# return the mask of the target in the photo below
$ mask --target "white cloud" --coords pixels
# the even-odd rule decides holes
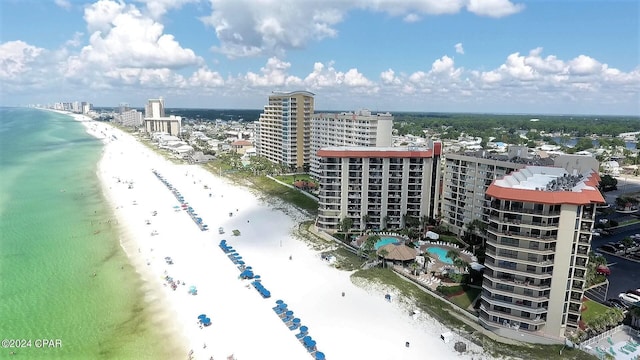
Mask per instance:
[[[515,14],[524,10],[525,6],[522,4],[514,4],[508,0],[469,0],[467,6],[467,10],[475,14],[490,17],[498,18]]]
[[[305,47],[309,41],[336,36],[337,32],[332,26],[342,21],[343,11],[331,6],[324,5],[319,3],[309,7],[307,3],[294,0],[264,0],[259,2],[251,0],[210,0],[213,11],[211,15],[200,19],[207,25],[213,27],[221,44],[215,50],[231,58],[246,56],[265,55],[282,55],[285,50]]]
[[[417,22],[421,20],[421,17],[418,15],[414,13],[409,13],[411,14],[407,14],[402,20],[408,23],[412,23]]]
[[[396,77],[395,73],[392,69],[388,69],[380,74],[380,78],[381,78],[383,84],[388,84],[399,85],[402,81]]]
[[[454,46],[456,53],[460,54],[464,54],[464,50],[463,45],[462,43],[458,43],[454,45]]]
[[[201,0],[134,0],[145,4],[147,9],[149,13],[152,18],[157,19],[161,18],[164,14],[170,10],[175,9],[179,9],[184,5],[190,3],[195,3]]]
[[[522,10],[524,6],[514,4],[507,0],[351,0],[314,2],[312,6],[306,1],[292,0],[210,0],[212,13],[201,19],[205,24],[213,28],[220,43],[214,50],[232,58],[261,55],[282,57],[287,50],[305,48],[308,43],[337,36],[336,25],[342,22],[350,11],[360,10],[382,12],[395,16],[402,17],[405,22],[418,22],[426,15],[456,14],[466,7],[468,11],[482,16],[501,17],[510,15]]]
[[[90,33],[89,44],[83,47],[79,54],[70,56],[67,62],[66,76],[81,78],[89,76],[97,77],[94,81],[99,82],[102,74],[112,79],[119,78],[129,84],[131,76],[139,75],[139,81],[148,83],[151,78],[158,79],[170,79],[163,75],[164,69],[173,69],[200,64],[204,61],[190,49],[183,48],[171,34],[165,34],[163,25],[141,14],[139,10],[133,6],[106,0],[101,0],[85,8],[85,18],[89,30],[94,32]],[[108,75],[122,70],[125,74],[121,77]],[[142,69],[135,72],[131,69]]]
[[[31,64],[35,62],[37,58],[44,53],[44,49],[33,46],[19,40],[17,41],[11,41],[0,44],[0,77],[3,81],[19,79],[21,75],[25,74],[31,70]]]
[[[301,83],[300,79],[296,77],[287,75],[287,70],[290,68],[291,64],[283,61],[275,57],[268,59],[267,64],[261,68],[261,75],[249,71],[244,77],[244,79],[249,86],[266,87],[276,87],[297,85]]]
[[[225,82],[221,75],[218,72],[212,71],[204,67],[199,69],[193,73],[188,82],[190,86],[199,87],[204,87],[211,88],[224,86]]]
[[[582,76],[587,75],[591,75],[596,74],[601,72],[602,66],[599,62],[592,58],[584,55],[577,56],[579,57],[573,59],[568,63],[569,67],[569,72],[572,74]]]
[[[67,10],[68,10],[71,8],[71,4],[69,0],[56,0],[54,1],[56,5]]]

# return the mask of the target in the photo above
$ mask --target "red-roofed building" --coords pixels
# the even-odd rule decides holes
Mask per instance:
[[[250,141],[246,140],[237,140],[231,143],[231,151],[235,152],[239,154],[245,154],[247,150],[252,148],[254,147],[252,143]]]
[[[511,333],[514,337],[525,331],[537,335],[560,341],[565,338],[566,332],[577,329],[581,314],[580,310],[585,284],[596,205],[605,202],[597,187],[600,176],[593,170],[568,172],[563,167],[527,166],[494,181],[485,192],[491,199],[487,234],[485,268],[479,320],[485,327],[507,336]]]
[[[440,190],[440,159],[442,147],[440,142],[434,142],[431,148],[383,147],[330,147],[319,150],[320,167],[319,215],[316,223],[318,228],[330,232],[338,231],[342,220],[347,217],[352,220],[352,230],[372,229],[399,229],[405,227],[406,220],[410,217],[417,219],[434,218],[437,214]]]

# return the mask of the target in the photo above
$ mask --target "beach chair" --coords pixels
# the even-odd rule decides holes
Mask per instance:
[[[607,340],[610,345],[614,345],[613,341],[612,341],[611,337],[608,337]]]
[[[626,351],[622,346],[619,350],[621,352],[626,355],[629,355],[630,353]]]
[[[615,356],[616,354],[616,353],[613,348],[614,347],[610,347],[609,350],[610,353]]]

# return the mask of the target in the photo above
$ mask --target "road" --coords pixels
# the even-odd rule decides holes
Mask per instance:
[[[640,263],[635,262],[610,255],[602,253],[610,266],[611,272],[609,279],[610,284],[607,298],[617,298],[618,293],[625,292],[629,289],[636,289],[640,288]],[[593,237],[592,242],[592,250],[598,252],[598,247],[611,242],[617,242],[626,237],[640,232],[640,224],[632,225],[616,229],[612,235],[608,236]]]

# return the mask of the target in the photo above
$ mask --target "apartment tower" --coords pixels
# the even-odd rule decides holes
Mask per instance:
[[[306,91],[297,91],[293,92],[275,92],[270,95],[268,104],[260,115],[256,129],[256,155],[265,157],[272,162],[288,166],[291,170],[303,171],[309,167],[311,149],[311,120],[314,110],[314,94]]]
[[[410,217],[417,220],[435,217],[439,202],[439,194],[440,158],[442,147],[440,142],[435,142],[428,148],[386,147],[330,147],[319,150],[320,172],[319,214],[316,224],[319,229],[332,233],[339,230],[342,219],[350,218],[354,230],[374,229],[396,229],[403,228]]]
[[[310,171],[315,177],[319,177],[320,173],[320,162],[317,153],[320,148],[341,146],[358,147],[388,147],[392,146],[393,117],[390,113],[382,113],[372,114],[370,110],[363,109],[356,112],[328,113],[320,113],[313,115],[311,126],[311,152]]]
[[[559,167],[527,166],[493,182],[485,192],[491,198],[487,232],[485,267],[479,319],[482,325],[504,336],[515,337],[523,333],[559,340],[565,338],[565,331],[577,328],[580,317],[581,302],[586,280],[587,265],[594,222],[596,205],[605,202],[597,187],[600,179],[596,171],[589,169],[581,173],[575,170],[571,172]]]

